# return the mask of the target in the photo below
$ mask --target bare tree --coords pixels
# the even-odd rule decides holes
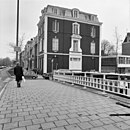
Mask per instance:
[[[114,48],[114,44],[113,46],[108,40],[102,40],[101,45],[102,54],[105,55],[110,55],[114,53],[115,52]]]
[[[19,40],[18,46],[19,46],[21,50],[23,49],[23,45],[25,38],[25,34],[23,34]],[[16,44],[11,42],[9,44],[10,50],[11,48],[10,53],[14,53],[13,54],[15,53],[14,49],[16,46]]]
[[[121,39],[121,35],[119,35],[117,28],[116,26],[114,32],[115,41],[116,49],[115,48],[116,52],[116,54],[117,56],[119,52],[119,48],[120,44],[119,46]]]

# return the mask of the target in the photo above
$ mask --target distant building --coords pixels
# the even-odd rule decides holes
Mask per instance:
[[[93,70],[97,71],[101,71],[101,55],[100,34],[100,30],[102,23],[98,21],[97,15],[83,12],[76,8],[72,9],[65,8],[54,6],[48,5],[48,6],[44,8],[41,12],[40,20],[39,21],[37,25],[38,25],[38,53],[39,51],[38,58],[38,68],[41,69],[43,73],[51,72],[55,69],[68,69],[72,71],[89,71]]]
[[[127,36],[126,36],[124,41],[122,45],[122,55],[130,55],[130,33],[127,33]]]
[[[124,42],[122,44],[122,55],[108,56],[102,57],[102,72],[110,72],[125,73],[130,73],[130,33],[127,33],[127,37],[126,35]]]

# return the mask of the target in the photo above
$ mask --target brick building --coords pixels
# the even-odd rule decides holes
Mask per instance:
[[[51,72],[55,69],[67,69],[73,71],[91,71],[89,70],[101,71],[101,53],[100,47],[101,49],[100,40],[100,30],[102,23],[98,21],[97,15],[83,12],[78,9],[71,9],[54,6],[49,5],[41,11],[41,15],[38,24],[38,43],[39,49],[38,47],[39,52],[38,57],[38,65],[39,69],[41,69],[43,73]]]

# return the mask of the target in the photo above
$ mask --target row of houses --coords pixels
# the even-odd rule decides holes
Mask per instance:
[[[48,6],[44,8],[41,12],[41,16],[39,17],[39,21],[37,25],[38,29],[37,35],[35,37],[28,41],[26,45],[25,44],[25,49],[20,54],[20,60],[21,64],[24,68],[33,69],[37,68],[37,69],[41,70],[42,73],[48,73],[58,69],[66,69],[72,71],[84,72],[87,71],[97,71],[101,72],[102,68],[113,68],[115,69],[118,62],[113,63],[115,64],[110,65],[103,62],[101,56],[101,30],[102,22],[100,22],[97,16],[97,15],[84,12],[83,12],[76,8],[72,9],[65,8],[56,6],[48,5]],[[105,63],[106,64],[102,64],[100,63]],[[116,56],[116,60],[117,62],[117,58]]]

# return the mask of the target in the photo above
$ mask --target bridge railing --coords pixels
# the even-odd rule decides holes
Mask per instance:
[[[80,85],[82,87],[87,87],[100,90],[103,91],[112,93],[125,96],[128,97],[130,97],[130,82],[126,81],[114,80],[109,79],[97,78],[93,77],[81,76],[74,75],[74,73],[57,72],[55,70],[53,77],[53,79],[58,81],[65,82],[76,85]]]

